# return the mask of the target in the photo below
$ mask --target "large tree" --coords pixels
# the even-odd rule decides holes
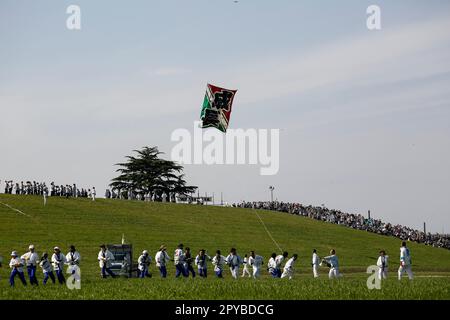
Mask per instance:
[[[121,174],[112,180],[110,185],[113,189],[117,189],[122,191],[131,190],[135,193],[144,193],[153,192],[158,194],[171,192],[181,194],[188,194],[193,192],[198,188],[195,186],[187,186],[184,178],[183,167],[172,161],[163,159],[159,157],[164,152],[160,152],[157,147],[145,147],[141,150],[133,150],[137,156],[126,156],[127,162],[115,164],[120,167],[115,171]]]

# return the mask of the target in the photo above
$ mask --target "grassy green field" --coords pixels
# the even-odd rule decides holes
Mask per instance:
[[[240,254],[253,250],[266,258],[273,252],[278,251],[253,210],[204,206],[112,200],[101,200],[49,198],[47,206],[43,206],[42,198],[33,196],[14,196],[1,194],[0,201],[22,211],[25,216],[0,203],[0,254],[4,259],[4,264],[0,271],[0,299],[450,299],[450,251],[412,243],[410,245],[416,277],[411,283],[406,278],[400,282],[396,280],[396,273],[400,240],[277,212],[258,211],[259,215],[283,250],[299,254],[294,280],[272,279],[265,274],[260,280],[242,279],[233,282],[228,271],[223,280],[214,278],[210,266],[208,279],[174,279],[174,267],[170,264],[168,279],[161,280],[154,265],[151,269],[155,277],[149,279],[100,279],[97,260],[98,246],[103,243],[120,243],[123,232],[128,243],[133,243],[135,259],[142,249],[148,249],[153,257],[159,245],[165,244],[171,257],[177,244],[181,242],[192,248],[195,254],[199,248],[206,248],[211,256],[219,248],[225,253],[234,245]],[[24,253],[31,242],[35,245],[38,253],[51,252],[54,246],[60,246],[65,254],[69,245],[74,244],[82,255],[81,272],[81,290],[70,290],[64,287],[50,285],[24,288],[19,282],[15,288],[9,288],[8,279],[10,270],[8,269],[9,253],[14,250]],[[321,279],[312,279],[310,264],[311,251],[314,247],[318,250],[319,255],[324,256],[331,248],[335,248],[340,259],[341,271],[344,275],[341,279],[333,281],[327,280],[327,268],[321,268]],[[386,250],[391,258],[390,279],[383,283],[381,290],[368,290],[366,284],[368,274],[364,273],[368,266],[375,264],[380,249]],[[42,272],[38,269],[38,279],[42,282]]]

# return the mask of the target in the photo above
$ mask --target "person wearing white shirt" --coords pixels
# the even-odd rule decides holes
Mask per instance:
[[[64,276],[64,264],[66,263],[66,259],[65,255],[61,252],[59,247],[54,247],[54,252],[51,259],[53,266],[54,271],[55,269],[57,279],[61,285],[65,283],[66,281],[65,277]]]
[[[18,255],[16,251],[12,251],[11,255],[11,259],[9,265],[12,270],[10,276],[9,282],[10,282],[11,287],[14,287],[15,283],[15,276],[17,275],[25,287],[27,284],[23,271],[24,262]]]
[[[159,251],[156,253],[155,258],[156,265],[160,272],[160,274],[162,278],[166,278],[167,274],[166,264],[170,261],[170,257],[168,255],[166,251],[166,247],[163,245],[161,245]]]
[[[91,195],[92,197],[92,201],[95,201],[96,199],[96,190],[94,186],[92,189]]]
[[[282,255],[278,255],[275,259],[276,268],[275,269],[276,274],[278,278],[280,278],[282,274],[281,270],[282,268],[282,264],[284,260],[288,257],[288,252],[284,251]]]
[[[253,274],[252,274],[254,279],[255,279],[259,278],[260,274],[261,266],[264,264],[262,256],[257,255],[256,256],[254,251],[251,251],[250,256],[248,260],[248,264],[252,267]]]
[[[79,264],[81,259],[81,257],[78,251],[76,250],[74,245],[71,245],[68,253],[66,256],[66,263],[68,266],[68,268],[67,273],[74,274],[75,274],[78,268],[79,268]]]
[[[235,248],[231,248],[230,252],[226,259],[226,263],[227,263],[230,269],[231,274],[234,279],[238,279],[239,275],[239,270],[241,263],[242,265],[242,260],[241,258],[237,253]]]
[[[312,264],[313,274],[314,278],[318,278],[319,276],[318,270],[319,270],[320,259],[317,253],[317,251],[315,248],[313,251],[312,260]]]
[[[385,251],[384,250],[380,250],[380,255],[377,261],[378,271],[378,280],[387,279],[388,266],[388,262],[389,256],[387,256]]]
[[[185,260],[185,255],[183,250],[184,246],[183,244],[179,244],[176,249],[174,253],[174,262],[176,269],[176,278],[177,278],[181,275],[183,275],[183,277],[188,277],[187,268]]]
[[[340,278],[338,257],[337,257],[334,249],[333,248],[330,252],[330,256],[324,257],[324,259],[329,266],[330,267],[329,274],[329,279],[338,278]]]
[[[99,267],[101,268],[101,274],[102,278],[106,278],[107,277],[107,273],[113,278],[117,277],[116,276],[114,272],[110,269],[112,262],[115,259],[113,254],[105,247],[107,246],[103,244],[100,246],[100,250],[98,254]]]
[[[205,249],[201,249],[195,259],[195,263],[197,266],[199,276],[205,278],[207,277],[207,262],[208,260],[211,261],[211,258],[206,254],[206,250]]]
[[[215,255],[212,260],[212,264],[214,265],[214,271],[217,277],[219,278],[223,278],[223,268],[226,263],[226,259],[225,257],[221,255],[221,251],[219,250],[217,250]]]
[[[277,256],[276,253],[272,253],[271,257],[268,262],[267,269],[269,273],[270,273],[273,278],[278,278],[278,273],[276,268],[277,268],[276,262],[275,260]]]
[[[285,278],[287,277],[290,279],[292,279],[294,272],[294,266],[298,256],[297,254],[293,254],[293,255],[286,263],[284,267],[283,272],[281,276],[281,278]]]
[[[248,256],[246,253],[243,260],[243,270],[242,277],[246,277],[244,276],[248,275],[248,277],[251,277],[251,274],[248,267]]]
[[[398,270],[398,278],[400,281],[404,272],[408,273],[409,280],[413,279],[412,267],[411,269],[412,264],[410,252],[406,245],[406,242],[402,242],[402,245],[400,249],[400,266]]]
[[[37,253],[35,252],[35,248],[33,244],[29,245],[29,251],[20,257],[25,262],[25,266],[26,266],[29,279],[31,285],[38,285],[38,281],[36,277],[36,269],[39,262],[39,257]]]
[[[145,250],[141,253],[143,254],[139,256],[138,261],[139,278],[150,277],[152,276],[149,273],[149,267],[151,263],[151,258],[147,250]]]
[[[39,265],[42,269],[44,274],[43,284],[45,285],[50,277],[51,281],[52,279],[52,281],[54,285],[56,281],[54,275],[52,266],[49,260],[48,259],[48,253],[44,252],[41,258]]]

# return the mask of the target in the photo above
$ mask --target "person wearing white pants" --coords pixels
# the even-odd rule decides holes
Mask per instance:
[[[284,267],[283,272],[281,276],[281,278],[289,278],[289,280],[292,279],[294,272],[294,265],[296,261],[298,256],[297,254],[293,254],[293,255],[286,263]]]
[[[312,264],[313,274],[314,278],[318,278],[319,276],[318,270],[319,270],[320,259],[317,253],[316,249],[313,250],[312,260]]]
[[[238,279],[239,275],[239,268],[242,263],[242,259],[241,258],[237,253],[235,248],[231,248],[230,253],[226,258],[226,262],[229,266],[231,274],[234,279]]]
[[[409,278],[409,280],[413,280],[413,275],[411,265],[412,265],[410,253],[409,248],[407,248],[406,243],[407,242],[402,242],[402,246],[400,249],[400,266],[398,270],[398,279],[401,280],[403,273],[405,273],[406,272]]]
[[[330,252],[330,256],[325,257],[324,259],[330,267],[329,275],[329,279],[338,278],[341,276],[339,272],[339,266],[338,257],[337,257],[334,249],[333,248]]]
[[[251,277],[251,274],[248,267],[249,263],[248,265],[249,260],[247,254],[245,254],[243,261],[243,270],[242,277],[249,276],[247,277]]]
[[[389,256],[387,256],[384,250],[380,250],[380,255],[377,261],[377,265],[379,269],[378,272],[378,280],[387,279],[388,265],[388,260]]]

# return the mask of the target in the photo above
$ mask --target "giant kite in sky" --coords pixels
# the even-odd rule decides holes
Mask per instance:
[[[218,87],[207,83],[207,88],[202,108],[200,117],[202,122],[202,128],[214,127],[221,131],[225,133],[228,127],[230,119],[232,108],[233,100],[237,90],[231,90],[223,88]]]

